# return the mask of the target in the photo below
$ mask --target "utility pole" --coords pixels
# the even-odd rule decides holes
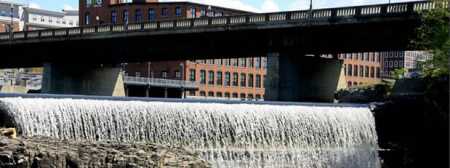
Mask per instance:
[[[10,39],[12,39],[13,35],[13,29],[14,25],[13,27],[14,12],[14,5],[11,1],[10,8],[10,22],[9,29],[10,35]]]

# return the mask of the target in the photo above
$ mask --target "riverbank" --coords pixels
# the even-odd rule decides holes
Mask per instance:
[[[201,159],[197,154],[186,149],[153,144],[137,143],[132,144],[100,142],[75,142],[63,140],[64,141],[43,137],[29,137],[31,138],[19,137],[15,140],[4,136],[0,136],[0,167],[5,168],[21,168],[42,167],[65,168],[92,168],[115,167],[126,168],[143,167],[160,168],[158,167],[171,168],[185,167],[194,168],[206,168],[211,166],[207,162]]]

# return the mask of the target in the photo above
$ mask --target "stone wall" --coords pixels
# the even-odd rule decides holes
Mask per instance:
[[[202,168],[211,167],[208,163],[200,158],[194,153],[182,148],[164,146],[160,145],[139,143],[133,144],[123,144],[104,142],[99,142],[95,143],[89,142],[82,142],[62,141],[41,137],[10,139],[0,135],[0,167],[5,168],[45,168],[49,167],[56,168],[114,168],[155,167],[174,168],[183,167]]]

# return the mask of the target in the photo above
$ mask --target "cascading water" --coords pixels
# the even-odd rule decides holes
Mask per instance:
[[[209,161],[216,167],[281,167],[320,168],[332,167],[341,168],[380,168],[377,150],[377,139],[373,116],[367,107],[345,107],[301,105],[234,104],[181,102],[158,102],[64,99],[20,98],[0,98],[0,108],[10,116],[25,136],[49,136],[64,139],[102,141],[100,140],[110,140],[123,142],[138,141],[144,141],[175,146],[189,147],[199,152],[203,158]]]

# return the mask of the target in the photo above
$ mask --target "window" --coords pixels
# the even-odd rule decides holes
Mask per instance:
[[[257,88],[261,88],[262,85],[261,80],[261,75],[256,75],[256,86]]]
[[[246,58],[239,58],[239,63],[240,67],[246,67]]]
[[[358,75],[358,65],[354,65],[353,76],[357,77]]]
[[[241,93],[240,96],[241,100],[245,100],[246,98],[246,94],[245,93]]]
[[[231,82],[231,76],[230,72],[226,72],[225,75],[225,86],[230,86]]]
[[[375,69],[376,68],[372,67],[370,69],[370,76],[371,78],[375,78]]]
[[[189,96],[195,96],[195,91],[193,90],[189,90]]]
[[[232,96],[234,98],[238,98],[238,93],[233,93]]]
[[[376,69],[376,78],[380,78],[380,77],[381,71],[380,73],[381,70],[378,66]]]
[[[348,81],[347,84],[348,87],[352,87],[352,82],[350,81]]]
[[[216,81],[217,85],[222,85],[223,83],[223,78],[222,73],[223,72],[219,71],[217,73],[217,83]]]
[[[261,95],[260,94],[256,94],[255,98],[257,99],[255,100],[260,100],[261,99]]]
[[[181,7],[177,6],[175,9],[175,15],[177,16],[181,16],[182,14],[182,12]]]
[[[195,7],[191,7],[191,18],[195,18],[196,16],[196,8]]]
[[[257,68],[261,68],[261,57],[257,57],[254,59],[255,63],[255,67]]]
[[[253,68],[254,66],[254,62],[253,58],[248,58],[247,62],[248,62],[249,65],[247,66]]]
[[[124,24],[128,24],[128,13],[129,15],[128,10],[124,10],[123,13],[123,22]]]
[[[143,17],[142,10],[140,9],[136,9],[135,14],[135,22],[138,23],[143,21]]]
[[[177,79],[181,79],[181,74],[179,70],[176,70],[175,72],[175,76]]]
[[[233,86],[238,86],[238,73],[233,73]]]
[[[223,97],[222,94],[222,92],[217,92],[216,95],[216,97]]]
[[[161,16],[165,17],[169,15],[169,11],[168,8],[162,8],[161,11]]]
[[[200,96],[205,97],[206,97],[206,92],[205,91],[201,91],[200,94]]]
[[[154,9],[153,8],[149,8],[151,9],[148,9],[148,21],[152,21],[156,20],[156,13]]]
[[[369,77],[369,67],[367,65],[365,68],[365,77]]]
[[[208,92],[208,97],[214,97],[214,92]]]
[[[230,98],[230,94],[231,93],[227,92],[224,94],[226,98]]]
[[[196,70],[194,69],[190,69],[190,81],[196,81]]]
[[[248,94],[247,98],[249,99],[247,100],[253,100],[254,98],[253,94]]]
[[[102,5],[103,1],[104,0],[96,0],[96,5],[100,5],[98,6]]]
[[[353,65],[352,64],[348,64],[347,72],[348,70],[347,74],[348,76],[352,76],[353,70],[352,69]]]
[[[92,0],[87,0],[85,1],[86,3],[87,8],[88,7],[92,5]]]
[[[91,21],[90,22],[91,17],[90,19],[90,15],[91,14],[87,13],[85,15],[85,25],[89,25]],[[45,20],[43,19],[45,18],[41,17],[41,21]]]
[[[167,71],[162,71],[161,76],[163,78],[167,78],[168,76]]]
[[[214,71],[209,71],[208,74],[208,84],[213,85],[214,85],[214,79],[215,81],[214,76]]]
[[[362,66],[359,66],[359,75],[360,77],[364,77],[364,66],[360,65]]]
[[[241,73],[240,80],[241,80],[240,85],[242,87],[246,87],[247,83],[246,79],[247,75],[245,73]]]
[[[248,79],[248,87],[253,87],[254,85],[254,75],[253,74],[249,74]]]
[[[358,83],[357,82],[353,82],[353,86],[358,86]]]
[[[201,77],[200,82],[202,84],[206,84],[206,71],[205,70],[201,70],[200,73],[200,79]]]
[[[206,9],[202,8],[201,11],[200,16],[202,17],[206,16]]]
[[[238,65],[238,59],[234,58],[232,58],[231,61],[233,66],[238,67],[239,63]]]

